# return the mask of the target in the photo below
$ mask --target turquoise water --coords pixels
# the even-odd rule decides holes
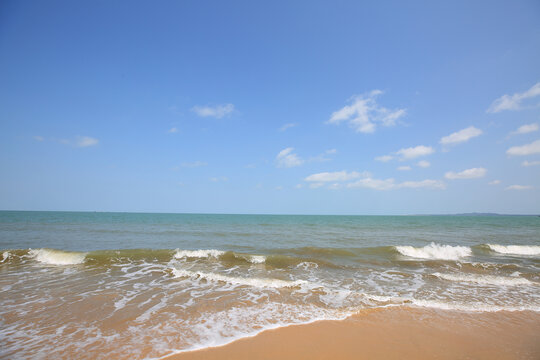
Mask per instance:
[[[485,243],[533,245],[540,245],[540,217],[532,216],[322,216],[280,215],[230,215],[174,214],[112,213],[68,212],[18,212],[0,211],[0,249],[51,248],[62,250],[83,251],[114,249],[192,249],[211,248],[227,250],[246,249],[252,250],[296,248],[305,246],[347,248],[399,245],[422,246],[433,242],[454,245],[477,245]]]
[[[540,312],[540,217],[528,216],[317,216],[162,214],[55,212],[4,212],[0,213],[0,357],[13,358],[143,359],[160,357],[176,352],[222,344],[272,328],[324,319],[342,319],[363,309],[395,306],[431,308],[464,312],[525,311]]]

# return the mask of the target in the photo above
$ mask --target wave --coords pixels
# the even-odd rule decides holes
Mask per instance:
[[[433,273],[432,275],[445,280],[459,282],[470,282],[483,285],[513,286],[526,285],[531,285],[535,283],[521,277],[506,277],[489,275],[467,274],[449,274]]]
[[[225,251],[213,249],[199,250],[181,250],[177,249],[174,258],[179,259],[200,258],[211,258],[222,259],[228,261],[234,261],[238,260],[243,261],[254,264],[262,264],[266,262],[266,256],[262,255],[243,254],[237,253],[230,251]]]
[[[423,259],[450,260],[458,260],[472,255],[472,251],[470,247],[462,246],[441,245],[432,243],[430,244],[419,248],[411,246],[395,246],[395,249],[401,254],[408,257]]]
[[[411,299],[408,303],[415,306],[445,310],[449,310],[471,312],[491,312],[508,311],[512,312],[519,311],[529,311],[540,312],[540,306],[530,305],[515,306],[509,305],[494,305],[482,303],[470,303],[466,304],[462,303],[454,303],[435,300],[431,300]]]
[[[307,284],[307,281],[302,280],[290,281],[277,279],[259,278],[247,278],[235,277],[212,273],[208,273],[197,271],[191,271],[173,268],[172,271],[175,277],[193,278],[204,279],[208,281],[224,282],[236,285],[244,285],[261,288],[292,288]]]
[[[222,255],[225,254],[225,251],[217,250],[213,249],[201,250],[181,250],[177,249],[174,258],[178,259],[187,258],[207,258],[212,257],[217,258]]]
[[[29,249],[28,255],[32,258],[40,262],[45,264],[56,265],[69,265],[82,264],[85,260],[87,253],[81,252],[71,252],[49,249]]]
[[[530,255],[535,256],[540,255],[540,246],[532,245],[508,245],[488,244],[484,244],[492,251],[500,254],[511,255]]]

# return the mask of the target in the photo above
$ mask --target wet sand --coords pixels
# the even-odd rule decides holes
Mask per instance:
[[[533,312],[467,313],[452,311],[418,309],[403,307],[365,311],[342,321],[321,321],[304,325],[298,325],[265,331],[253,337],[241,339],[224,346],[181,353],[168,357],[167,360],[226,359],[246,360],[259,359],[434,359],[540,359],[540,314]]]

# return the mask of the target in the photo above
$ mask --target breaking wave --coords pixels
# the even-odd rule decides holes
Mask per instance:
[[[505,245],[489,244],[485,245],[492,251],[500,254],[513,255],[531,255],[535,256],[540,255],[540,246],[530,245]]]
[[[395,249],[401,254],[408,257],[423,259],[450,260],[458,260],[472,255],[472,251],[470,247],[462,246],[441,245],[432,243],[423,247],[403,246],[395,246]]]
[[[172,271],[175,277],[193,278],[200,279],[204,279],[208,281],[224,282],[235,285],[244,285],[262,288],[291,288],[307,284],[307,281],[301,280],[291,281],[275,279],[261,278],[251,278],[235,277],[212,273],[207,273],[199,271],[192,271],[177,269],[175,267]]]
[[[85,260],[87,253],[79,252],[71,252],[49,249],[32,249],[27,253],[30,257],[40,262],[45,264],[56,265],[69,265],[82,264]]]

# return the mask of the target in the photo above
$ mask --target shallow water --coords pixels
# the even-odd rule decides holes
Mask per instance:
[[[540,312],[540,217],[525,216],[299,216],[22,212],[0,212],[0,290],[0,356],[8,358],[155,358],[177,351],[217,345],[270,328],[322,319],[342,319],[364,308],[391,306],[411,306],[481,312],[507,310]]]

